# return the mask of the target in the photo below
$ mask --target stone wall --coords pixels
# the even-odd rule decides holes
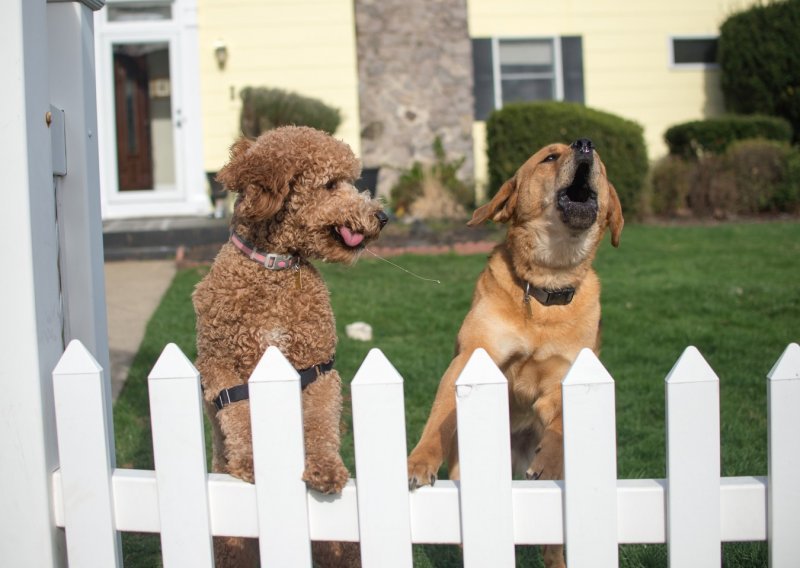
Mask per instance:
[[[355,0],[355,11],[358,59],[362,159],[364,168],[380,167],[378,195],[387,195],[402,169],[408,169],[414,161],[433,162],[432,146],[436,135],[442,140],[448,159],[465,158],[461,171],[461,179],[471,181],[474,175],[472,134],[473,112],[471,40],[468,34],[466,0]]]

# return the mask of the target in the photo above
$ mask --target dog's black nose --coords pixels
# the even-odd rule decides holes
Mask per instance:
[[[387,224],[389,219],[387,215],[383,211],[379,211],[375,213],[375,215],[379,222],[381,229]]]
[[[576,151],[581,154],[591,154],[594,148],[591,140],[586,138],[581,138],[573,142],[571,146]]]

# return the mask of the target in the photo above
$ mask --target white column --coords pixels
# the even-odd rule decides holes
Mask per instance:
[[[0,152],[2,156],[4,200],[0,213],[3,276],[0,280],[0,311],[3,315],[0,336],[4,359],[0,373],[3,395],[0,399],[0,547],[3,552],[2,564],[9,566],[65,566],[63,533],[52,523],[50,475],[58,466],[53,403],[52,372],[63,350],[62,321],[59,297],[57,258],[57,239],[49,130],[44,117],[50,109],[48,74],[46,5],[44,1],[5,0],[0,21],[0,72],[4,80],[0,93]]]
[[[78,338],[104,369],[110,370],[103,265],[103,251],[98,162],[93,20],[92,12],[87,7],[75,2],[48,4],[47,32],[49,56],[50,103],[64,112],[64,140],[66,147],[66,174],[56,177],[57,214],[60,239],[59,261],[67,341]],[[51,136],[62,136],[51,126]],[[106,380],[110,382],[110,373],[106,372]]]

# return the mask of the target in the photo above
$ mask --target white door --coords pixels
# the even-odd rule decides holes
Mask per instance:
[[[191,130],[199,130],[199,102],[193,102],[198,95],[185,88],[187,73],[198,66],[185,63],[187,59],[197,58],[197,52],[187,48],[186,26],[178,20],[180,0],[174,2],[167,0],[142,2],[133,0],[111,0],[97,16],[97,40],[98,112],[103,218],[147,216],[162,216],[206,213],[210,203],[206,196],[201,171],[196,170],[201,146],[187,131],[184,107],[195,109]],[[195,73],[188,81],[195,84],[199,79]]]

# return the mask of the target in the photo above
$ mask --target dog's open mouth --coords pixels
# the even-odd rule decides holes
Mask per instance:
[[[343,225],[338,227],[334,227],[332,231],[335,237],[345,246],[351,248],[357,248],[363,245],[365,238],[364,234],[356,232]]]
[[[562,219],[569,227],[576,229],[587,229],[595,222],[598,210],[597,193],[590,184],[590,179],[592,163],[581,163],[577,168],[572,182],[566,187],[558,191],[557,198],[557,207],[561,211]]]

